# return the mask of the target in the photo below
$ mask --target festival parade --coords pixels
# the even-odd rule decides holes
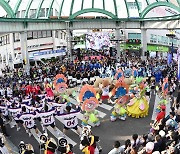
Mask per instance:
[[[180,27],[180,4],[179,0],[160,1],[130,0],[119,1],[115,0],[72,0],[27,0],[8,0],[10,1],[0,0],[0,100],[0,153],[5,154],[180,154]]]

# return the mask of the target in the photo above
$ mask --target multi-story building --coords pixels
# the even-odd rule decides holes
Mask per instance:
[[[47,30],[49,31],[33,31],[27,32],[27,47],[30,59],[37,58],[39,57],[37,56],[41,56],[41,58],[51,58],[56,52],[56,55],[61,55],[61,50],[59,49],[65,49],[67,45],[66,40],[66,32],[64,31],[53,31]],[[20,33],[10,33],[8,34],[4,34],[0,35],[0,65],[3,66],[8,65],[13,66],[13,63],[17,63],[21,61],[22,59],[21,50]]]

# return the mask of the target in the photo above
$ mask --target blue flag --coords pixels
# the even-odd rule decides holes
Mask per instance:
[[[167,60],[168,65],[170,65],[172,62],[172,54],[170,53],[168,53]]]

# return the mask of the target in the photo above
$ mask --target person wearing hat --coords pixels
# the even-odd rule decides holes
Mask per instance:
[[[161,111],[157,114],[156,118],[153,124],[151,122],[150,124],[154,130],[159,130],[159,126],[161,125],[161,121],[165,118],[166,112],[165,113],[166,107],[167,106],[162,105],[161,107]]]
[[[160,114],[159,112],[156,117],[156,121],[159,122],[164,118],[165,118],[166,112],[166,106],[162,105],[161,108]]]

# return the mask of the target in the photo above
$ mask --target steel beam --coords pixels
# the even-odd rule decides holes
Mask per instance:
[[[71,5],[70,12],[69,16],[71,16],[73,11],[74,4],[74,0],[72,0]]]
[[[17,13],[19,8],[22,1],[23,0],[18,0],[16,3],[14,10],[14,11],[15,17]]]
[[[49,17],[51,13],[53,4],[54,2],[54,0],[51,0],[49,8],[47,15],[47,17]]]
[[[64,0],[62,0],[62,4],[61,2],[59,13],[58,18],[62,17],[61,16],[64,3]]]
[[[180,8],[180,0],[177,0],[177,2]]]
[[[116,0],[113,0],[114,4],[115,16],[118,17],[118,13],[117,9]]]
[[[9,2],[3,1],[5,0],[0,0],[0,5],[7,13],[9,17],[14,18],[15,17],[14,13],[12,9],[8,3]]]
[[[103,8],[105,11],[105,0],[103,0]]]
[[[28,5],[27,5],[24,18],[28,18],[28,14],[30,9],[31,3],[32,5],[33,0],[29,0]]]
[[[180,11],[179,7],[178,7],[175,5],[171,3],[167,2],[160,1],[162,2],[157,2],[153,3],[148,6],[141,12],[141,16],[139,17],[144,18],[145,17],[147,13],[151,11],[152,9],[157,7],[164,6],[169,7],[176,10],[176,11],[180,13]]]
[[[139,0],[135,0],[136,5],[138,10],[139,17],[140,17],[141,11],[140,12],[140,7],[138,1]]]
[[[130,17],[129,14],[129,9],[127,3],[127,2],[128,1],[124,0],[126,7],[127,15],[128,19]]]
[[[84,1],[85,0],[82,0],[81,7],[81,11],[83,9]]]
[[[36,13],[36,17],[34,18],[39,18],[39,16],[43,2],[45,1],[43,0],[41,0],[39,3]]]
[[[7,22],[0,22],[1,26],[0,33],[5,33],[18,32],[29,31],[48,30],[66,30],[66,23],[64,22],[44,22],[46,21],[38,22],[28,22],[26,27],[25,25],[24,27],[24,22],[14,22],[12,21],[7,24]],[[129,24],[125,24],[125,29],[142,29],[140,28],[149,29],[180,29],[180,21],[178,20],[174,20],[170,21],[145,21],[147,22],[132,21],[126,22]],[[113,29],[120,28],[124,25],[121,25],[121,21],[117,27],[116,21],[107,20],[106,22],[99,20],[89,20],[87,21],[74,21],[72,25],[71,30],[90,29]]]
[[[85,13],[94,12],[101,13],[106,15],[112,18],[113,19],[117,19],[117,16],[110,12],[102,9],[92,8],[88,8],[90,9],[84,9],[77,12],[76,12],[69,17],[69,19],[73,19],[78,16]]]

